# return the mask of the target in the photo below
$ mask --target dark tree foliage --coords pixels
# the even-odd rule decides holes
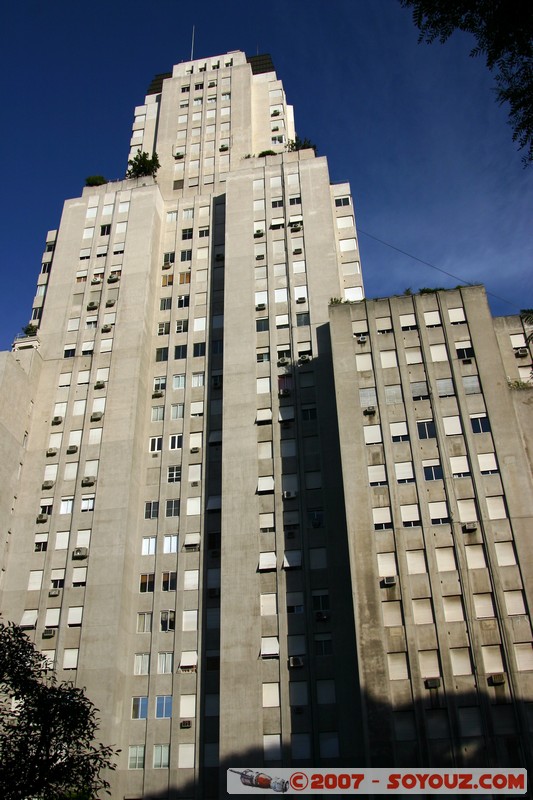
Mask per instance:
[[[533,309],[523,309],[520,313],[521,318],[525,326],[529,327],[533,327]],[[533,340],[533,332],[530,332],[525,339],[528,344]]]
[[[431,43],[437,40],[444,43],[456,29],[472,34],[477,43],[471,52],[472,56],[484,55],[488,68],[495,73],[497,99],[499,104],[509,103],[509,118],[513,133],[513,139],[525,153],[523,160],[525,164],[533,163],[533,3],[529,0],[400,0],[402,7],[412,7],[414,23],[420,29],[420,41]]]
[[[305,149],[312,149],[316,154],[317,150],[317,146],[311,142],[308,138],[302,139],[297,135],[295,139],[288,142],[287,149],[290,152],[297,151]]]
[[[126,173],[126,178],[136,178],[150,176],[155,177],[157,171],[160,167],[160,163],[156,152],[151,158],[147,152],[142,152],[139,149],[137,153],[132,159],[128,161],[129,168]]]
[[[59,683],[21,628],[14,624],[0,622],[0,797],[4,800],[74,800],[93,800],[101,790],[107,791],[109,784],[100,774],[104,768],[114,770],[116,766],[111,759],[119,753],[110,747],[93,743],[99,727],[95,708],[83,690],[68,683]]]
[[[104,176],[98,175],[94,175],[86,177],[85,185],[88,187],[98,186],[106,184],[108,181]]]

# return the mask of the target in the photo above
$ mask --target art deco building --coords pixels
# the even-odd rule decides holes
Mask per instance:
[[[101,740],[123,749],[111,780],[113,799],[224,797],[226,766],[333,766],[466,763],[482,751],[503,764],[518,743],[528,758],[527,724],[533,668],[529,607],[532,574],[527,546],[532,500],[527,423],[529,391],[510,388],[528,380],[531,360],[519,318],[492,320],[481,288],[364,302],[353,206],[348,184],[330,184],[327,161],[310,150],[287,151],[295,135],[292,111],[269,58],[234,53],[175,65],[172,74],[157,76],[135,115],[129,154],[157,152],[161,165],[158,175],[85,188],[81,197],[66,202],[58,230],[49,232],[31,318],[38,330],[0,358],[2,519],[0,607],[4,617],[21,623],[61,676],[84,687],[101,712]]]

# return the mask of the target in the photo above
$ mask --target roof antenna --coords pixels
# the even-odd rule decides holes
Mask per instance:
[[[193,24],[192,31],[191,51],[191,56],[190,60],[192,61],[193,60],[194,46],[195,31],[195,27]]]

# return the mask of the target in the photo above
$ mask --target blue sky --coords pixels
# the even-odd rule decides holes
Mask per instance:
[[[0,349],[9,349],[14,336],[28,321],[47,230],[58,227],[64,199],[80,196],[86,175],[100,173],[111,179],[124,175],[134,106],[142,103],[151,77],[190,57],[192,28],[195,24],[195,58],[241,49],[250,54],[269,52],[294,109],[298,134],[317,143],[319,154],[328,157],[332,181],[350,181],[354,199],[367,296],[377,297],[426,286],[453,286],[463,281],[486,284],[494,314],[512,314],[533,305],[532,235],[533,207],[533,167],[524,170],[507,122],[507,112],[494,101],[493,80],[482,60],[468,57],[473,41],[459,33],[446,44],[421,45],[409,11],[401,8],[397,0],[289,0],[276,4],[256,4],[247,0],[204,1],[197,6],[178,0],[94,0],[89,4],[60,0],[8,0],[3,7],[0,46],[4,105],[3,290],[0,296]],[[378,241],[372,236],[458,277],[453,279]]]

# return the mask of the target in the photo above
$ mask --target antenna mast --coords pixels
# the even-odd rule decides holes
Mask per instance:
[[[195,31],[195,27],[193,24],[192,31],[191,51],[191,56],[190,60],[192,61],[193,60],[194,46]]]

